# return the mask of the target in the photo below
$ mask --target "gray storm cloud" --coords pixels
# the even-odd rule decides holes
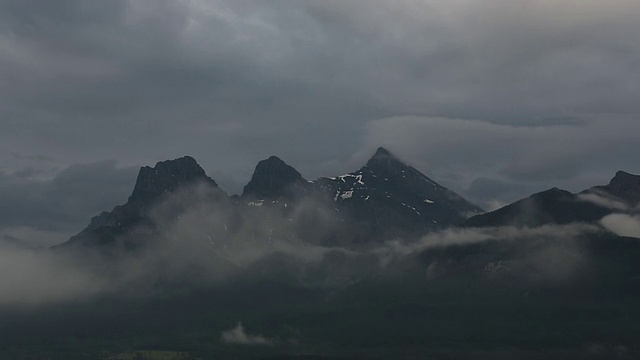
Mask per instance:
[[[479,121],[515,127],[536,125],[522,130],[533,135],[511,142],[510,153],[520,154],[521,163],[503,164],[504,155],[482,158],[489,168],[502,168],[510,177],[539,177],[541,170],[574,186],[583,178],[607,179],[611,162],[631,163],[632,158],[610,139],[636,132],[634,121],[619,123],[613,113],[635,119],[640,111],[635,96],[640,88],[637,39],[640,5],[635,1],[505,1],[322,1],[271,2],[255,1],[79,1],[8,0],[0,3],[0,125],[0,153],[48,154],[68,164],[114,158],[126,164],[147,164],[188,153],[203,162],[204,168],[220,172],[234,192],[250,177],[252,166],[265,155],[281,154],[310,178],[341,172],[353,153],[370,150],[367,132],[377,119],[399,119],[412,115],[449,119],[469,119],[469,130]],[[599,144],[598,155],[589,159],[590,168],[584,169],[582,154],[573,145],[551,147],[542,159],[543,146],[529,158],[525,156],[540,131],[553,134],[556,125],[593,124],[577,132]],[[429,166],[464,168],[467,163],[443,144]],[[465,148],[464,133],[448,137],[451,145]],[[549,141],[560,145],[570,139],[570,131],[561,132]],[[438,130],[410,128],[424,136]],[[407,122],[386,120],[397,128],[405,128]],[[466,169],[470,177],[485,176],[478,170]],[[392,145],[403,147],[403,141],[394,138]],[[493,149],[492,138],[480,139]]]
[[[628,151],[639,143],[634,133],[640,131],[640,123],[634,117],[609,115],[585,118],[582,123],[551,126],[527,127],[489,123],[475,120],[413,116],[397,117],[373,121],[368,124],[366,140],[367,147],[383,144],[388,146],[417,167],[455,189],[468,189],[477,178],[489,179],[479,191],[465,193],[470,199],[482,203],[498,200],[509,202],[528,195],[533,192],[556,186],[573,191],[578,191],[606,182],[621,168],[636,166]],[[619,132],[615,129],[628,129],[629,133]],[[597,175],[602,170],[605,174],[600,180]],[[496,189],[491,189],[492,181]]]
[[[125,200],[134,184],[137,169],[132,167],[120,167],[113,161],[100,161],[87,164],[75,164],[51,174],[37,171],[22,171],[0,174],[0,237],[0,241],[22,241],[25,245],[36,246],[48,246],[63,242],[86,225],[91,217]]]
[[[126,199],[135,177],[135,167],[190,154],[230,193],[240,192],[258,160],[274,153],[283,156],[309,179],[347,172],[361,166],[374,148],[382,144],[437,181],[490,208],[556,185],[574,191],[607,182],[619,168],[635,174],[639,127],[640,57],[640,3],[634,0],[512,1],[508,0],[422,1],[311,1],[277,2],[224,0],[160,1],[134,0],[0,1],[0,216],[0,241],[38,246],[59,242],[82,228],[92,216]],[[207,227],[217,226],[228,214],[205,206],[167,222],[165,246],[145,255],[145,262],[122,264],[114,270],[142,277],[183,240],[196,242],[202,252],[179,255],[172,267],[179,269],[197,254],[204,265],[212,251]],[[268,219],[255,219],[226,251],[233,263],[211,271],[234,272],[235,266],[248,266],[267,255],[282,251],[307,263],[319,263],[334,251],[358,257],[344,250],[278,240],[267,246],[245,242],[253,232],[270,232]],[[43,296],[14,280],[37,278],[52,269],[67,274],[69,266],[28,249],[2,259],[24,271],[6,271],[8,288],[17,289],[10,296],[35,299]],[[72,294],[93,280],[73,272],[61,293]],[[616,216],[602,220],[613,229],[633,229],[635,218]],[[452,242],[478,241],[494,235],[459,233],[441,236]],[[329,211],[314,213],[330,223]],[[57,282],[41,277],[44,288]],[[412,252],[401,247],[390,252]]]

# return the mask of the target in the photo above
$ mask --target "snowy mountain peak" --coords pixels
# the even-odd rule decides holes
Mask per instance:
[[[391,237],[404,231],[421,231],[437,229],[462,223],[471,214],[478,214],[483,210],[468,202],[458,195],[433,181],[416,169],[404,163],[387,150],[380,147],[364,167],[354,172],[334,177],[317,180],[318,185],[330,194],[337,209],[346,217],[358,221],[363,229],[367,229],[369,237]]]

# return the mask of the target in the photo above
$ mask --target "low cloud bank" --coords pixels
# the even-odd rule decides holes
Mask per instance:
[[[628,205],[623,202],[603,195],[599,195],[594,193],[588,193],[586,194],[582,194],[578,195],[578,198],[584,201],[586,201],[594,204],[600,206],[614,210],[625,211],[629,211],[630,209]]]
[[[54,303],[80,299],[106,291],[110,286],[109,282],[96,274],[74,266],[69,260],[46,251],[40,250],[0,247],[0,306],[7,305],[36,305],[46,303]]]
[[[623,236],[636,237],[640,238],[640,216],[636,215],[616,214],[613,214],[606,216],[601,220],[601,224],[608,229],[618,235]]]
[[[52,176],[47,173],[47,177],[41,178],[40,172],[34,169],[30,172],[26,170],[0,174],[0,242],[4,240],[15,240],[33,246],[49,246],[63,242],[86,223],[88,217],[114,205],[114,201],[117,202],[126,200],[137,174],[137,167],[121,167],[113,160],[82,164],[75,164],[61,170]]]
[[[597,232],[598,230],[596,226],[585,224],[573,224],[569,225],[549,225],[532,228],[520,228],[508,226],[504,227],[475,228],[467,229],[453,229],[425,235],[418,242],[404,242],[397,240],[388,242],[373,251],[383,257],[392,255],[395,256],[406,256],[413,253],[425,251],[433,248],[462,245],[467,245],[490,241],[515,241],[534,238],[542,238],[547,237],[563,239],[571,239],[583,235]]]
[[[199,187],[169,197],[152,211],[152,220],[161,225],[157,232],[133,231],[128,240],[147,244],[139,249],[106,257],[99,251],[78,254],[44,249],[22,249],[0,246],[0,305],[44,304],[73,300],[106,293],[123,295],[153,294],[159,285],[202,286],[231,281],[237,278],[284,277],[306,286],[341,286],[374,276],[390,273],[417,256],[430,250],[492,242],[527,244],[532,239],[545,239],[519,255],[518,261],[528,265],[530,270],[552,278],[554,274],[572,274],[583,262],[579,239],[599,231],[596,226],[578,224],[563,226],[546,226],[529,229],[509,227],[478,229],[454,229],[428,234],[418,239],[402,239],[351,248],[325,245],[304,236],[312,225],[328,233],[340,226],[341,222],[329,204],[311,199],[292,210],[280,211],[264,207],[252,209],[209,201],[213,195],[210,189]],[[606,227],[624,226],[632,234],[640,235],[637,217],[608,217],[602,220]],[[249,342],[263,341],[244,333],[243,327],[239,326],[229,333],[228,339],[244,339]],[[442,269],[442,262],[431,267]],[[429,264],[420,264],[426,271]],[[313,227],[313,234],[319,234]]]
[[[265,337],[261,335],[253,335],[249,334],[245,331],[244,327],[240,321],[235,327],[222,333],[221,338],[222,341],[228,344],[245,345],[260,345],[269,346],[274,344],[274,341]]]

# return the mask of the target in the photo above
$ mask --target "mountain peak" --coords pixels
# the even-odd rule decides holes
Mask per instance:
[[[244,187],[242,197],[271,198],[293,195],[293,193],[306,187],[308,183],[296,169],[292,167],[276,156],[270,156],[269,158],[261,161],[257,164],[255,170],[249,183]]]
[[[274,155],[273,155],[268,158],[260,162],[261,163],[265,163],[269,164],[270,163],[275,165],[275,164],[283,166],[288,166],[285,162],[278,157]]]
[[[472,217],[466,221],[464,225],[470,227],[508,226],[525,227],[536,227],[551,224],[567,224],[579,222],[595,222],[608,214],[608,210],[597,205],[582,200],[568,191],[555,187],[548,190],[537,193],[491,212]]]
[[[621,171],[617,171],[613,179],[610,181],[609,186],[610,187],[623,190],[640,189],[640,176],[631,174],[620,170]]]
[[[387,156],[395,157],[392,153],[383,147],[378,147],[378,148],[373,156],[374,158],[377,157],[389,157]]]
[[[534,194],[530,196],[531,199],[535,199],[539,201],[549,201],[561,199],[565,198],[572,198],[575,196],[568,191],[561,189],[557,187],[553,187],[553,188]]]
[[[174,191],[180,186],[184,184],[194,183],[198,181],[205,181],[217,187],[215,181],[207,176],[205,172],[198,164],[195,159],[189,156],[185,156],[177,159],[158,162],[153,168],[146,166],[140,169],[134,189],[132,194],[130,200],[142,199],[143,200],[150,200],[156,198],[164,193]]]
[[[374,155],[368,160],[366,166],[370,168],[379,168],[390,169],[392,168],[397,169],[407,167],[407,165],[405,164],[389,151],[383,147],[379,147],[376,151]]]

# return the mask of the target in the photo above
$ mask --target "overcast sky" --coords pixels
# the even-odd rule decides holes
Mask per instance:
[[[0,237],[24,238],[57,230],[58,240],[81,229],[92,215],[125,201],[133,186],[138,166],[191,154],[228,193],[240,192],[258,161],[276,154],[310,179],[355,170],[380,146],[384,146],[435,180],[488,208],[555,186],[573,191],[608,182],[618,168],[639,174],[640,117],[640,2],[636,0],[401,0],[323,1],[161,0],[0,0]]]

